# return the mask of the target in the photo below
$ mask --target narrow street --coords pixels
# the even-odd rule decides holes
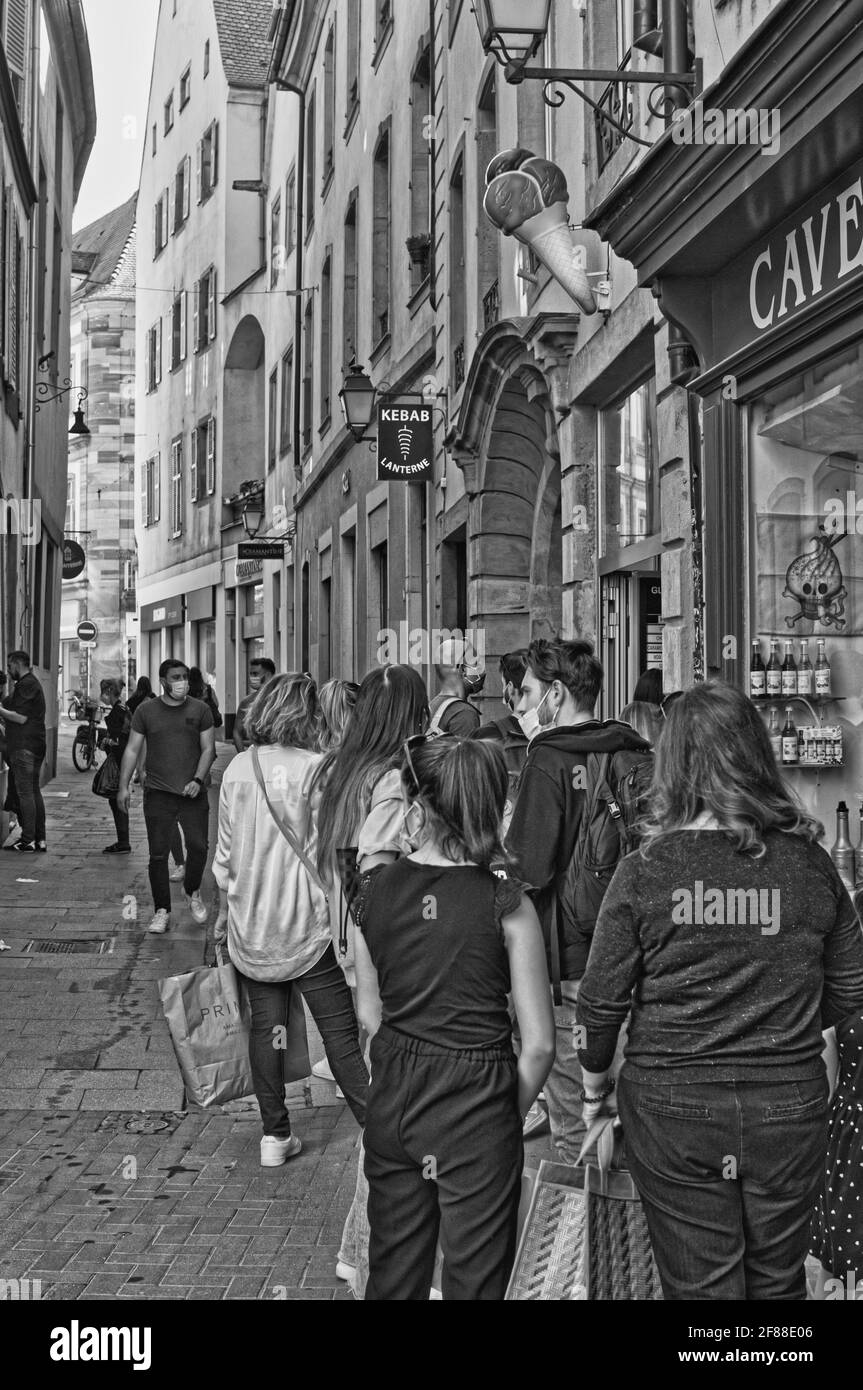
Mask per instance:
[[[165,939],[146,935],[150,912],[140,791],[133,800],[132,856],[104,858],[100,850],[114,838],[109,809],[90,792],[91,775],[76,773],[71,762],[72,724],[61,730],[58,778],[45,788],[50,852],[44,856],[0,855],[0,936],[9,950],[0,951],[0,1280],[40,1280],[42,1298],[242,1299],[327,1299],[350,1296],[334,1277],[338,1243],[355,1186],[357,1126],[330,1084],[295,1085],[292,1115],[304,1152],[281,1169],[259,1167],[260,1122],[254,1100],[208,1112],[188,1112],[157,990],[157,980],[201,966],[207,951],[206,929],[193,924],[181,901],[182,884],[173,885],[176,924]],[[223,744],[214,781],[231,753]],[[310,1028],[313,1061],[323,1053]]]

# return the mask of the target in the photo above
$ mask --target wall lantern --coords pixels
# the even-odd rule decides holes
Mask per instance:
[[[242,517],[243,526],[250,539],[256,538],[263,524],[265,513],[263,490],[257,490],[254,492],[250,492],[243,504]]]
[[[374,416],[377,392],[370,379],[354,358],[349,366],[342,390],[338,394],[345,422],[356,442],[362,442],[365,438]]]
[[[474,11],[476,16],[483,48],[486,53],[492,53],[502,66],[522,66],[540,50],[548,31],[551,15],[551,0],[476,0]]]

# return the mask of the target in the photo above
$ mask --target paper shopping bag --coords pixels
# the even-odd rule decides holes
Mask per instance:
[[[233,964],[197,970],[159,981],[160,997],[188,1098],[202,1108],[249,1096],[253,1092],[249,1054],[249,1014]]]

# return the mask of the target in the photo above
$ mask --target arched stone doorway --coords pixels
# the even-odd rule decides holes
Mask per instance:
[[[222,457],[222,489],[224,497],[238,494],[243,482],[266,479],[266,415],[265,338],[259,322],[253,315],[247,315],[238,323],[225,359],[224,370]]]

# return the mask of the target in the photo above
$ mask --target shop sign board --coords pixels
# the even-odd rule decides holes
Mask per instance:
[[[86,567],[86,556],[84,550],[77,542],[65,539],[63,549],[63,580],[73,580],[80,576]]]
[[[252,560],[284,560],[285,545],[283,541],[260,541],[240,542],[238,546],[238,557],[239,561]]]
[[[401,405],[396,401],[382,401],[378,407],[378,481],[424,482],[432,476],[433,456],[433,407],[416,402]]]

